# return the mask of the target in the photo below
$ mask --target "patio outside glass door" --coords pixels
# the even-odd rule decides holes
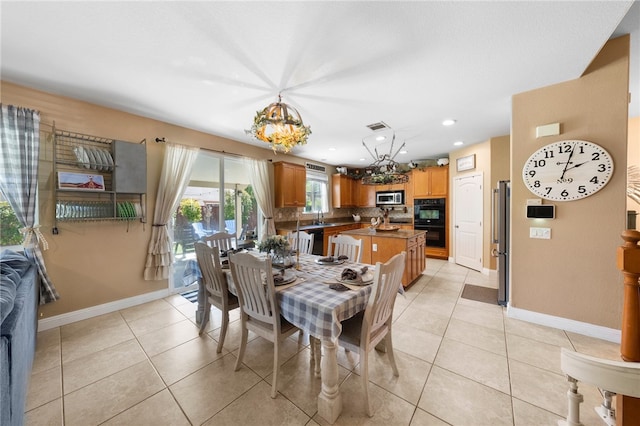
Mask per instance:
[[[183,292],[197,289],[197,281],[193,281],[185,271],[191,261],[195,260],[195,243],[204,237],[219,232],[226,232],[235,236],[234,247],[245,247],[253,244],[252,235],[257,235],[258,213],[256,201],[249,183],[249,171],[241,158],[229,157],[201,150],[192,171],[189,184],[173,217],[173,251],[174,255],[173,272],[169,282],[171,292]]]

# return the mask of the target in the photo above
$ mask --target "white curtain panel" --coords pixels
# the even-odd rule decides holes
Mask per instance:
[[[169,229],[171,216],[177,207],[188,184],[193,165],[198,155],[199,148],[169,143],[166,146],[165,156],[158,189],[158,193],[156,201],[152,231],[144,273],[145,280],[157,280],[168,279],[173,261],[171,233]]]
[[[257,203],[264,216],[264,222],[262,228],[262,234],[259,240],[263,240],[269,236],[276,234],[274,219],[274,197],[271,182],[272,168],[269,162],[264,160],[250,159],[246,158],[246,162],[250,171],[250,182],[254,190]]]

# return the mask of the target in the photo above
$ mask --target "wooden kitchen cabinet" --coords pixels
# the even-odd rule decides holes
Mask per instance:
[[[405,186],[404,182],[399,184],[385,184],[375,185],[376,191],[394,191],[405,190]]]
[[[448,192],[448,166],[443,166],[441,167],[429,167],[424,170],[413,170],[412,173],[411,180],[413,183],[413,198],[436,197],[446,197]]]
[[[354,180],[346,175],[340,174],[332,174],[332,206],[336,208],[355,207],[354,196]]]
[[[403,286],[407,287],[421,275],[425,268],[426,263],[425,254],[425,232],[417,233],[412,230],[371,234],[368,230],[362,229],[349,231],[340,231],[350,236],[363,241],[363,246],[362,263],[366,263],[374,265],[377,262],[385,263],[395,255],[404,251],[406,252],[405,267],[402,280]]]
[[[350,223],[350,224],[330,226],[324,228],[323,242],[324,254],[325,256],[328,255],[329,239],[333,236],[341,233],[347,231],[355,229],[360,229],[361,223]]]
[[[304,166],[296,164],[284,162],[274,162],[275,204],[275,208],[290,207],[304,207],[306,202],[306,171]]]
[[[440,259],[447,260],[448,258],[448,248],[444,247],[445,248],[439,247],[426,247],[426,251],[425,252],[427,257],[435,258]]]
[[[355,206],[360,207],[367,208],[376,206],[375,201],[376,185],[364,185],[361,180],[356,180],[353,185],[354,193]]]

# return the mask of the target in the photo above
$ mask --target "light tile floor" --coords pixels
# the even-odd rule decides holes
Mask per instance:
[[[233,314],[222,354],[215,353],[220,315],[214,307],[208,333],[200,337],[194,321],[196,305],[177,295],[161,300],[38,333],[38,342],[27,406],[27,425],[326,425],[316,412],[320,382],[311,371],[308,338],[295,334],[284,344],[278,398],[270,399],[273,345],[251,334],[242,369],[233,371],[240,336],[237,310]],[[344,410],[335,424],[344,425],[376,424],[385,425],[553,425],[566,414],[568,385],[560,369],[560,348],[565,347],[604,358],[619,359],[619,345],[507,318],[502,307],[460,298],[464,283],[497,288],[494,279],[448,262],[429,259],[423,275],[395,304],[393,338],[400,377],[394,377],[386,356],[375,352],[370,357],[370,393],[375,416],[367,418],[362,401],[357,354],[339,350],[339,373]],[[601,425],[592,408],[602,402],[596,389],[580,383],[580,391],[586,396],[580,414],[585,425]]]

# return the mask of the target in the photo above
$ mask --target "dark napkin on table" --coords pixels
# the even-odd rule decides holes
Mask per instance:
[[[283,269],[278,272],[273,274],[273,280],[276,285],[281,283],[284,282],[285,279],[284,274],[285,269]]]
[[[366,265],[358,271],[355,270],[350,268],[346,268],[342,271],[341,275],[341,279],[343,280],[354,281],[361,281],[362,279],[362,275],[363,275],[367,272],[368,268]]]
[[[333,256],[330,256],[319,259],[320,262],[331,263],[337,261],[344,260],[348,260],[348,256],[344,255],[341,255],[337,257],[337,258]]]

